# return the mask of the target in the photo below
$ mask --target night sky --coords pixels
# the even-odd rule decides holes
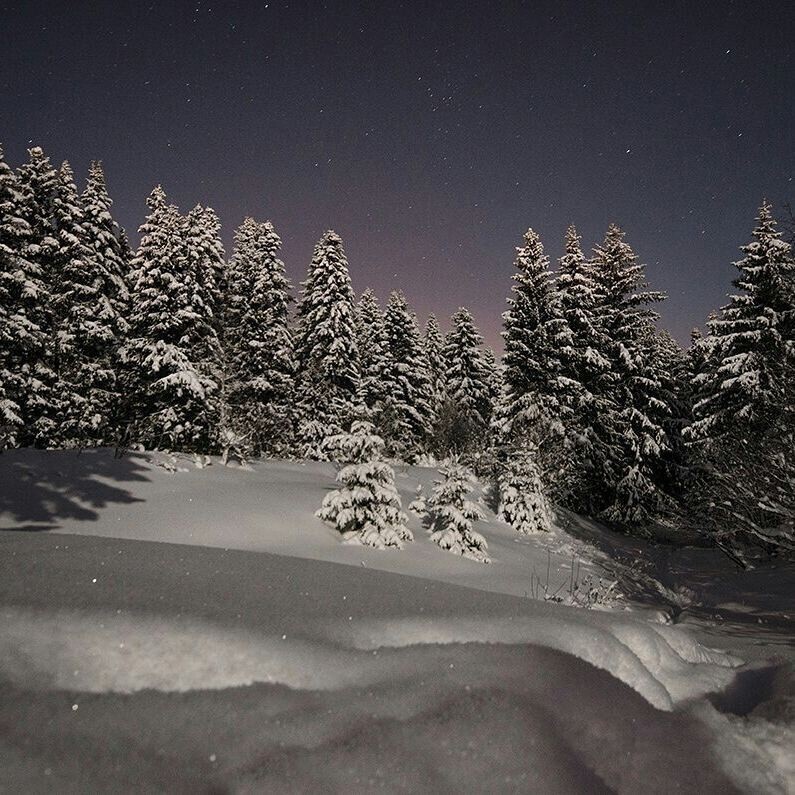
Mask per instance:
[[[559,257],[566,225],[576,223],[588,248],[602,238],[608,222],[617,221],[648,268],[650,284],[671,294],[662,309],[663,322],[684,343],[690,329],[724,301],[739,246],[748,240],[760,200],[795,203],[795,59],[793,2],[538,2],[468,3],[96,2],[61,2],[0,3],[0,137],[10,164],[19,165],[31,144],[41,145],[56,163],[67,157],[82,180],[90,158],[103,160],[117,217],[136,242],[148,192],[158,181],[184,212],[198,202],[214,207],[222,219],[227,247],[244,214],[273,221],[284,242],[283,257],[294,283],[303,278],[315,241],[327,227],[343,235],[357,293],[371,285],[384,300],[390,289],[402,288],[421,317],[434,310],[443,320],[461,304],[471,307],[490,344],[496,344],[516,247],[528,225],[538,230],[551,257]]]

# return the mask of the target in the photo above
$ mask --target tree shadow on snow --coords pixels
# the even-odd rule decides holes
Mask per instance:
[[[100,510],[113,503],[128,504],[144,501],[119,484],[148,481],[142,459],[129,454],[122,458],[114,458],[113,451],[106,448],[78,451],[45,451],[28,449],[7,451],[0,456],[0,530],[44,531],[58,528],[63,520],[97,521]]]

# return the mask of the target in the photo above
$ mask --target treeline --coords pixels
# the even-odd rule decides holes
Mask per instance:
[[[527,230],[514,262],[514,282],[503,319],[504,354],[500,363],[486,347],[467,309],[454,313],[446,336],[433,315],[422,330],[401,292],[392,293],[383,309],[370,289],[355,300],[341,237],[329,230],[318,242],[295,306],[279,253],[281,242],[272,225],[247,218],[235,233],[233,254],[226,260],[216,213],[200,205],[183,215],[158,186],[151,193],[136,252],[113,217],[101,165],[92,163],[84,191],[79,192],[67,162],[56,170],[39,147],[16,172],[0,159],[0,447],[131,446],[229,455],[328,458],[328,441],[359,419],[372,423],[391,458],[412,462],[455,455],[493,481],[514,503],[504,514],[523,517],[521,530],[545,529],[548,500],[628,530],[653,534],[660,526],[704,532],[734,555],[749,547],[793,553],[793,360],[795,340],[795,268],[791,247],[780,238],[767,203],[737,266],[736,293],[686,352],[656,324],[654,305],[665,297],[645,286],[644,268],[616,225],[587,257],[573,226],[566,234],[564,254],[553,272],[537,233]]]

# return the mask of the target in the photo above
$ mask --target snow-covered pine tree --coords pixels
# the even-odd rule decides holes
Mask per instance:
[[[362,294],[357,306],[356,317],[357,340],[360,362],[361,379],[359,397],[371,412],[375,426],[379,428],[379,419],[383,411],[387,392],[387,380],[390,369],[389,355],[384,318],[375,293],[368,287]]]
[[[651,363],[657,374],[657,381],[660,386],[659,398],[665,402],[667,408],[662,417],[668,448],[661,452],[661,468],[658,479],[666,493],[673,496],[680,495],[692,477],[688,453],[684,438],[684,431],[692,419],[691,362],[687,351],[665,330],[660,330],[654,336]]]
[[[596,287],[581,246],[581,238],[573,224],[566,229],[564,244],[564,253],[559,261],[555,286],[561,314],[565,318],[572,333],[580,333],[581,338],[594,337],[595,333],[592,328],[593,322],[592,308],[595,302],[595,293]]]
[[[53,231],[58,242],[57,250],[53,258],[53,292],[51,306],[55,326],[51,341],[51,362],[57,376],[58,414],[53,417],[54,428],[50,444],[60,447],[83,447],[100,445],[109,438],[112,406],[116,403],[115,388],[116,382],[112,359],[119,327],[117,314],[109,299],[107,280],[88,238],[83,210],[70,165],[64,161],[58,175],[57,191],[53,203]]]
[[[784,366],[792,352],[795,336],[795,267],[790,246],[782,240],[769,204],[764,203],[760,209],[752,242],[742,247],[745,257],[734,264],[740,273],[733,283],[738,291],[709,324],[708,361],[704,372],[697,378],[696,387],[704,396],[695,407],[695,420],[689,432],[692,439],[706,445],[743,426],[743,432],[753,428],[760,419],[768,421],[770,409],[780,401]]]
[[[83,212],[84,243],[91,249],[98,288],[104,306],[101,325],[107,333],[92,333],[94,350],[86,353],[98,367],[112,374],[113,383],[105,381],[96,392],[90,403],[95,399],[102,405],[97,405],[97,413],[105,422],[100,438],[103,443],[117,442],[125,419],[121,413],[124,402],[118,394],[119,380],[118,356],[129,332],[128,318],[130,307],[130,300],[128,280],[132,256],[126,234],[111,214],[112,200],[108,193],[103,169],[100,161],[92,161],[89,167],[85,188],[80,198]],[[108,405],[103,402],[112,395],[116,396]]]
[[[473,529],[473,521],[482,519],[484,515],[478,505],[467,498],[475,484],[474,476],[456,457],[448,458],[439,470],[442,479],[435,481],[432,493],[427,501],[427,517],[431,540],[442,548],[480,562],[489,563],[486,540]]]
[[[591,482],[590,495],[593,507],[607,520],[628,528],[641,528],[671,504],[659,479],[664,454],[671,449],[664,427],[670,415],[654,359],[656,353],[654,320],[658,317],[647,305],[665,298],[664,294],[647,291],[644,278],[644,267],[624,238],[624,233],[617,225],[611,225],[602,244],[595,248],[591,268],[596,287],[596,309],[599,319],[600,353],[610,364],[610,369],[600,380],[598,391],[602,410],[595,419],[595,435],[600,443]]]
[[[415,497],[409,505],[409,510],[420,516],[425,516],[427,513],[427,502],[423,490],[422,485],[418,483],[415,492]]]
[[[132,254],[124,231],[114,219],[111,212],[113,203],[108,193],[102,164],[98,161],[92,161],[89,167],[85,188],[81,196],[81,200],[84,218],[83,222],[86,242],[93,250],[102,272],[106,285],[104,291],[119,320],[121,334],[126,334],[127,328],[125,318],[129,309],[129,287],[127,282]]]
[[[443,354],[444,340],[435,314],[429,314],[426,324],[423,339],[423,346],[430,381],[431,395],[431,406],[434,416],[438,418],[446,399],[446,377],[447,365]]]
[[[712,348],[717,340],[708,333],[705,337],[700,328],[694,328],[691,332],[691,345],[687,352],[687,360],[689,399],[689,420],[683,431],[684,440],[693,453],[697,448],[702,452],[707,445],[700,443],[696,444],[693,424],[696,414],[695,406],[710,396],[709,374],[715,369],[715,361],[712,357]],[[717,319],[718,313],[714,310],[708,315],[707,328]]]
[[[529,534],[551,531],[553,522],[552,511],[543,486],[541,475],[532,450],[520,449],[513,452],[508,458],[500,473],[498,480],[499,504],[497,516],[520,533]]]
[[[126,232],[124,228],[118,227],[118,235],[121,258],[122,262],[125,263],[125,268],[123,271],[125,282],[126,294],[125,305],[129,310],[129,281],[131,273],[131,265],[134,254]]]
[[[482,354],[481,359],[486,383],[488,387],[489,401],[489,414],[490,420],[493,420],[496,408],[500,401],[502,392],[502,366],[491,347],[485,346],[482,349]]]
[[[33,336],[28,340],[27,359],[23,367],[25,382],[21,405],[25,428],[22,444],[46,447],[51,445],[57,433],[59,418],[63,408],[57,388],[57,374],[55,368],[56,324],[52,298],[58,292],[57,275],[57,262],[59,242],[53,226],[54,206],[58,190],[58,176],[49,159],[39,146],[29,149],[29,160],[17,169],[18,186],[22,200],[20,205],[23,218],[27,221],[30,232],[26,237],[26,249],[22,252],[25,260],[33,264],[37,277],[37,293],[32,315],[28,316]]]
[[[37,261],[28,258],[31,229],[25,217],[24,199],[16,175],[5,161],[3,151],[0,146],[0,451],[26,442],[25,425],[25,397],[31,375],[30,363],[40,360],[44,350],[45,332],[41,326],[42,316],[40,303],[46,293]]]
[[[140,229],[141,243],[132,263],[130,335],[122,352],[125,369],[125,396],[129,399],[130,441],[139,442],[150,448],[207,452],[215,443],[216,401],[218,386],[192,357],[205,339],[207,319],[194,305],[196,291],[192,264],[189,260],[185,224],[176,207],[168,204],[164,190],[158,185],[152,192],[147,202],[150,212]]]
[[[537,446],[539,453],[538,462],[546,479],[553,485],[567,464],[565,438],[565,432],[571,417],[570,379],[566,378],[561,357],[571,345],[571,332],[561,312],[554,289],[548,260],[538,234],[529,228],[515,258],[512,294],[508,301],[508,310],[503,313],[504,363],[504,391],[498,419],[498,429],[501,437],[510,445],[529,439]]]
[[[591,265],[584,256],[576,228],[572,225],[567,229],[563,255],[560,259],[555,286],[561,314],[570,332],[569,344],[561,349],[560,356],[566,396],[571,412],[565,428],[569,449],[565,473],[558,482],[558,497],[574,507],[583,507],[579,496],[589,475],[589,469],[593,461],[599,458],[601,443],[594,433],[598,416],[610,407],[602,388],[604,380],[610,369],[610,364],[601,351],[603,345],[600,338],[596,286]]]
[[[197,305],[202,306],[202,313],[218,338],[222,334],[226,287],[226,267],[225,254],[221,237],[221,226],[219,218],[212,208],[197,205],[186,216],[187,231],[186,235],[190,258],[192,263],[197,294]],[[208,335],[206,344],[215,345],[212,335]]]
[[[485,375],[485,380],[488,388],[490,411],[490,420],[487,432],[487,443],[477,461],[477,473],[495,479],[499,467],[499,462],[504,460],[508,452],[507,440],[501,426],[501,408],[504,403],[505,386],[503,377],[504,369],[502,362],[498,360],[493,350],[489,347],[483,347],[482,352],[482,359]]]
[[[484,445],[492,413],[491,394],[491,373],[487,371],[481,347],[482,341],[471,314],[466,308],[460,308],[451,316],[451,327],[445,339],[443,354],[447,366],[445,377],[447,400],[443,419],[445,447],[460,454],[481,451]]]
[[[695,347],[694,421],[685,434],[702,461],[702,477],[711,496],[703,517],[719,544],[733,547],[749,542],[765,549],[795,554],[795,430],[795,261],[790,246],[780,238],[770,205],[764,202],[750,243],[742,247],[744,258],[735,264],[740,273],[733,283],[738,292],[731,296],[728,304],[709,322],[709,335]]]
[[[191,294],[190,301],[195,317],[194,322],[183,340],[190,359],[208,383],[216,384],[216,388],[207,393],[203,419],[207,436],[199,445],[206,450],[217,448],[221,422],[221,399],[220,388],[224,378],[221,346],[223,295],[225,289],[226,271],[225,255],[220,235],[220,221],[212,208],[197,205],[182,220],[183,229],[182,235]]]
[[[673,443],[669,434],[675,427],[669,373],[662,371],[665,360],[661,358],[654,328],[650,324],[635,354],[623,362],[628,369],[620,378],[619,398],[623,407],[620,414],[623,453],[621,475],[616,485],[614,501],[604,512],[605,519],[630,529],[645,530],[651,522],[673,513],[676,508],[671,496],[671,465],[674,459]]]
[[[236,232],[234,249],[228,271],[228,293],[224,334],[227,404],[226,431],[237,434],[246,441],[245,447],[253,453],[279,454],[288,451],[292,443],[292,405],[294,372],[293,345],[288,324],[291,286],[286,276],[283,262],[278,257],[281,240],[270,222],[259,223],[251,218],[246,218]]]
[[[342,487],[327,494],[320,509],[315,513],[319,518],[335,525],[346,540],[355,540],[364,545],[379,548],[402,548],[403,542],[413,540],[413,536],[407,526],[407,518],[401,509],[401,499],[395,486],[393,469],[382,460],[383,442],[370,422],[355,419],[348,433],[338,434],[327,439],[327,444],[334,459],[345,464],[337,475],[337,481]]]
[[[410,310],[402,292],[396,291],[391,294],[384,316],[387,344],[389,368],[385,378],[386,393],[385,406],[381,419],[387,438],[388,451],[409,460],[425,451],[432,427],[431,386],[428,370],[416,317]]]
[[[352,409],[359,385],[359,358],[356,340],[355,300],[342,241],[338,234],[330,230],[321,237],[315,248],[298,306],[298,326],[295,351],[297,369],[296,388],[299,414],[298,441],[301,454],[311,458],[324,458],[323,438],[339,433]]]

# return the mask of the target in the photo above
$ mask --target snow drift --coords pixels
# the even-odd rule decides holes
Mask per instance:
[[[427,653],[422,647],[455,644],[479,644],[478,655],[489,657],[482,644],[538,645],[566,652],[614,675],[659,709],[671,709],[674,703],[725,687],[733,678],[732,669],[739,661],[719,652],[705,649],[681,632],[618,617],[590,614],[577,621],[545,614],[516,620],[457,619],[447,620],[402,619],[355,624],[347,622],[331,628],[325,641],[258,635],[249,630],[229,629],[205,621],[62,611],[51,613],[5,608],[0,636],[0,675],[25,686],[100,692],[132,692],[149,688],[167,691],[224,688],[263,682],[283,684],[296,689],[340,689],[426,672]]]

